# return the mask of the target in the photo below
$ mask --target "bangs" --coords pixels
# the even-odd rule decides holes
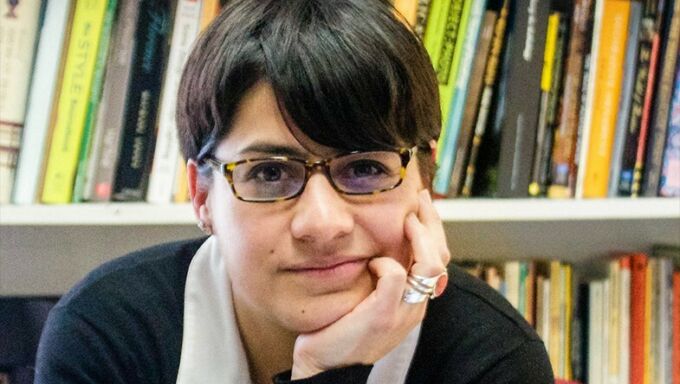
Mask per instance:
[[[272,18],[259,38],[266,65],[266,76],[274,91],[284,115],[307,136],[317,143],[342,150],[367,150],[419,145],[413,108],[417,108],[410,91],[413,87],[414,75],[404,63],[415,55],[403,47],[419,48],[419,44],[410,31],[398,22],[375,22],[379,19],[395,19],[389,7],[370,7],[371,12],[355,9],[353,2],[340,0],[341,5],[322,1],[292,1],[271,10]],[[361,22],[348,20],[358,15],[366,19]],[[406,42],[394,42],[394,35]],[[385,25],[392,26],[393,31],[385,31]],[[438,105],[436,98],[431,103]]]

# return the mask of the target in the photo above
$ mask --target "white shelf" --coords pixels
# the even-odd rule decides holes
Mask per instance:
[[[444,222],[450,249],[455,259],[503,259],[540,258],[561,259],[574,262],[606,256],[613,251],[650,251],[653,244],[661,243],[680,245],[680,198],[569,200],[528,199],[517,200],[481,199],[435,201],[436,206]],[[190,204],[164,205],[118,203],[104,204],[0,206],[0,296],[60,295],[89,271],[103,262],[142,247],[167,241],[200,236]]]

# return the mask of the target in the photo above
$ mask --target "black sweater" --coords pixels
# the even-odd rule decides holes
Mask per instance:
[[[205,239],[197,239],[161,245],[136,252],[108,263],[96,269],[64,296],[51,312],[41,338],[37,360],[36,383],[176,383],[181,351],[185,283],[190,260]],[[543,343],[532,329],[504,298],[487,285],[452,265],[449,285],[442,296],[430,302],[416,350],[407,378],[407,383],[435,384],[440,383],[503,383],[542,384],[553,383],[552,371]],[[372,366],[352,366],[325,372],[294,383],[365,383]],[[273,378],[276,383],[287,383],[291,372],[284,372]]]

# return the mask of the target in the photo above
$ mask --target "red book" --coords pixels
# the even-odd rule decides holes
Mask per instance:
[[[680,384],[680,272],[676,270],[673,274],[673,286],[672,317],[673,340],[672,353],[672,384]]]
[[[643,383],[644,378],[645,348],[645,316],[646,290],[646,272],[648,264],[648,258],[645,254],[639,253],[631,254],[631,289],[630,312],[630,383]]]

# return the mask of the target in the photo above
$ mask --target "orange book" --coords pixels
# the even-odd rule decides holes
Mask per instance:
[[[648,257],[641,253],[631,254],[631,289],[630,312],[630,384],[642,384],[644,379],[645,365],[645,345],[647,342],[645,335],[645,324],[646,300],[647,302],[646,294]]]
[[[589,108],[592,108],[592,118],[586,158],[583,186],[583,197],[606,197],[608,191],[609,175],[614,135],[622,87],[623,69],[625,60],[627,32],[631,6],[630,1],[624,0],[604,0],[598,53],[595,72],[597,76],[593,101]]]
[[[410,26],[415,26],[417,17],[418,0],[394,0],[394,7],[404,18]]]
[[[201,7],[201,15],[199,27],[199,31],[203,31],[212,20],[219,14],[221,7],[219,0],[203,0]]]
[[[680,272],[676,270],[673,274],[673,289],[672,312],[672,335],[673,339],[672,344],[672,384],[680,384]]]

